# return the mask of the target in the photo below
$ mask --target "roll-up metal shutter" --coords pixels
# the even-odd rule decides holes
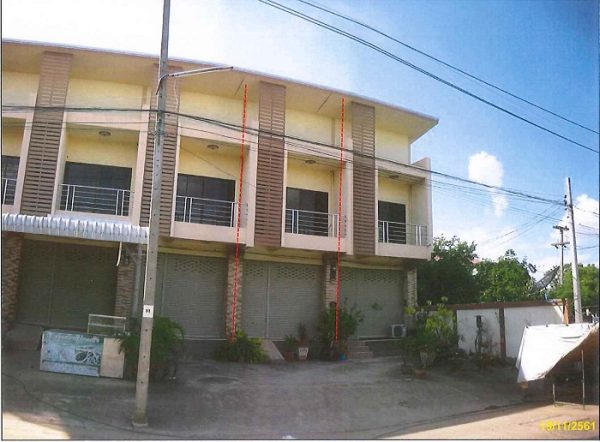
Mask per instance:
[[[18,320],[22,322],[62,328],[86,329],[89,313],[112,315],[114,310],[116,279],[116,269],[117,249],[110,248],[32,241],[24,241],[23,268],[21,278]]]
[[[358,326],[357,337],[381,337],[388,336],[389,326],[401,322],[403,301],[402,280],[401,270],[393,270],[364,269],[350,268],[342,268],[341,275],[341,290],[342,302],[346,303],[349,308],[355,305],[364,315],[364,321]]]
[[[319,314],[321,310],[321,296],[322,278],[320,266],[310,265],[245,261],[242,324],[242,328],[251,336],[266,337],[272,339],[282,339],[289,334],[297,335],[298,325],[302,323],[306,324],[310,334],[314,335]]]
[[[226,259],[184,255],[166,254],[160,254],[157,284],[157,313],[178,322],[184,329],[185,337],[189,339],[206,338],[219,338],[224,336],[224,301],[227,273]]]
[[[24,240],[23,244],[22,267],[20,273],[20,279],[17,320],[24,323],[50,325],[50,310],[54,270],[56,260],[54,257],[56,244],[47,242],[37,242]]]
[[[269,263],[258,261],[244,261],[244,268],[243,292],[242,303],[242,328],[249,336],[258,337],[263,337],[267,336],[267,299],[269,279]]]
[[[271,278],[269,296],[269,318],[268,325],[269,337],[273,339],[281,339],[290,334],[297,335],[299,323],[304,323],[307,327],[309,334],[314,337],[319,313],[321,309],[320,292],[322,286],[321,279],[321,267],[313,265],[287,264],[272,264],[270,274]]]

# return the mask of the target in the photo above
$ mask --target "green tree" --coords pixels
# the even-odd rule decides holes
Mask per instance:
[[[434,239],[433,244],[431,261],[423,263],[418,267],[418,296],[419,302],[422,306],[426,301],[430,301],[434,304],[440,303],[442,297],[447,298],[447,304],[476,302],[478,298],[478,292],[473,275],[474,266],[473,262],[477,256],[475,252],[476,248],[475,243],[468,243],[455,236],[449,239],[442,236]]]
[[[480,302],[515,301],[528,299],[529,294],[533,281],[529,273],[530,264],[524,259],[520,261],[513,250],[509,249],[497,261],[483,260],[475,266],[476,273],[475,279],[480,295]]]
[[[593,264],[585,265],[579,264],[579,271],[580,287],[582,302],[582,306],[598,305],[599,301],[599,269]],[[571,269],[571,265],[567,264],[564,270],[564,283],[561,288],[558,278],[553,282],[549,295],[551,298],[560,299],[566,298],[572,301],[573,297],[573,282]]]

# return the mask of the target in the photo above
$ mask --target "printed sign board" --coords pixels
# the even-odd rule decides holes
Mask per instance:
[[[40,361],[40,369],[46,371],[84,375],[98,377],[100,374],[100,369],[103,346],[103,337],[84,333],[58,330],[46,330],[43,334]]]

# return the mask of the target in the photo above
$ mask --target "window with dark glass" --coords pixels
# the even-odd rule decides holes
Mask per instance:
[[[235,196],[235,180],[182,174],[178,174],[175,221],[224,226],[234,226],[236,213]]]
[[[381,201],[378,202],[379,234],[379,242],[385,242],[402,244],[406,244],[406,206],[403,204]]]
[[[65,166],[61,197],[61,210],[78,211],[126,216],[129,214],[130,192],[132,169],[123,167],[67,162]]]
[[[18,173],[19,161],[19,157],[15,156],[2,155],[1,159],[2,195],[2,204],[6,204],[10,205],[14,204],[14,201],[16,189],[16,182]]]
[[[327,236],[329,232],[328,197],[328,192],[323,192],[287,187],[286,192],[286,232],[291,233],[305,234],[323,236]]]

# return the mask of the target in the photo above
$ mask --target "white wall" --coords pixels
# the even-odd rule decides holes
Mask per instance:
[[[549,304],[544,305],[525,307],[504,307],[506,357],[517,358],[523,333],[525,327],[530,325],[561,324],[563,319],[562,307]],[[486,331],[485,340],[487,335],[492,338],[493,353],[501,357],[499,312],[499,308],[490,308],[488,309],[457,310],[457,324],[458,332],[464,339],[460,341],[459,347],[468,352],[475,352],[475,340],[477,335],[476,316],[481,314],[483,318],[483,326]]]
[[[483,317],[484,341],[489,337],[492,341],[492,354],[500,356],[501,352],[500,345],[500,336],[499,313],[498,309],[457,310],[457,328],[458,333],[462,338],[459,342],[459,347],[468,353],[471,352],[475,353],[475,342],[477,335],[476,315],[480,315]]]
[[[550,306],[518,307],[505,309],[506,352],[508,357],[517,358],[523,333],[526,326],[534,325],[557,324],[561,324],[563,320],[562,309],[560,306]]]

